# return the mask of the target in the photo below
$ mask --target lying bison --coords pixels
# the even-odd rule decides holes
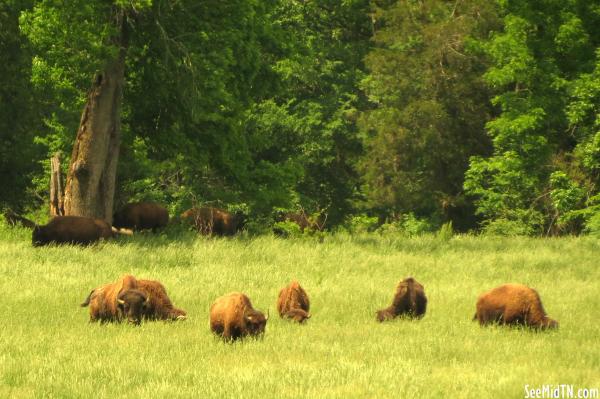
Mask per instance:
[[[210,308],[210,327],[212,332],[220,336],[226,341],[231,341],[248,336],[259,336],[264,334],[265,329],[268,318],[262,312],[258,311],[253,308],[249,298],[243,293],[234,292],[217,298]]]
[[[232,236],[242,229],[245,223],[245,216],[240,210],[234,214],[221,209],[209,207],[202,207],[200,208],[191,208],[181,214],[181,219],[192,225],[199,233],[207,235]]]
[[[155,233],[157,229],[165,227],[169,221],[169,216],[166,208],[158,204],[150,202],[141,202],[137,203],[130,203],[125,206],[114,214],[113,219],[113,226],[120,229],[123,228],[137,230],[152,229]]]
[[[277,303],[277,308],[281,318],[287,318],[297,322],[302,323],[311,317],[309,313],[310,306],[310,302],[307,294],[297,281],[293,281],[292,283],[280,290]]]
[[[103,220],[80,216],[55,216],[48,224],[41,226],[34,226],[32,234],[32,242],[34,246],[40,246],[52,243],[61,244],[76,244],[87,245],[113,236],[111,226]]]
[[[145,280],[137,280],[133,275],[125,275],[116,282],[98,287],[92,290],[81,306],[85,307],[89,305],[90,309],[90,321],[111,322],[120,322],[124,319],[133,324],[140,324],[142,319],[151,320],[181,320],[186,318],[186,313],[182,310],[175,308],[168,297],[164,287],[159,281]]]
[[[420,318],[426,313],[427,299],[424,292],[424,287],[410,276],[400,282],[397,287],[395,295],[392,304],[388,307],[378,311],[376,317],[379,322],[389,320],[401,315]]]
[[[547,316],[543,307],[538,293],[533,289],[521,284],[505,284],[490,290],[480,295],[476,304],[476,312],[473,320],[477,320],[482,325],[493,323],[521,325],[542,329],[558,327],[558,322],[548,317]]]

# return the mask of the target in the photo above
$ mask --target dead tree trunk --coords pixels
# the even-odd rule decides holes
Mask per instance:
[[[50,212],[51,216],[57,216],[64,215],[64,207],[63,188],[61,175],[60,168],[60,153],[56,153],[51,159],[50,193]]]
[[[114,18],[119,27],[119,36],[114,38],[114,43],[119,49],[117,57],[106,64],[105,69],[96,75],[90,91],[83,111],[72,154],[66,182],[64,206],[65,215],[90,216],[112,222],[112,214],[117,165],[121,138],[120,125],[120,113],[127,45],[126,34],[126,23],[124,14],[121,10]]]

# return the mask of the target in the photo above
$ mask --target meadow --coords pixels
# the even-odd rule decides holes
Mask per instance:
[[[33,248],[29,230],[0,228],[0,398],[452,398],[525,397],[524,387],[536,388],[545,384],[571,384],[576,388],[600,388],[600,270],[598,266],[600,243],[597,239],[569,237],[550,239],[455,236],[447,241],[433,236],[415,237],[337,234],[322,239],[280,239],[268,236],[230,239],[143,234],[85,248],[68,246]],[[88,323],[88,309],[79,306],[91,289],[127,273],[162,281],[175,305],[188,311],[189,319],[179,323],[147,322],[138,327],[125,324],[100,325]],[[521,328],[481,327],[472,319],[478,294],[504,282],[521,282],[537,289],[549,315],[561,323],[557,331],[536,332]],[[256,309],[271,313],[264,339],[225,344],[211,335],[208,325],[208,309],[213,299],[232,290],[248,293]],[[382,324],[375,322],[375,311],[389,305],[397,282],[410,274],[424,285],[429,302],[426,316],[420,321],[398,320]],[[310,296],[312,317],[305,326],[279,319],[275,309],[278,291],[292,279],[298,279]]]

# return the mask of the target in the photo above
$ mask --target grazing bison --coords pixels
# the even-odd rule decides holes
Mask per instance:
[[[509,324],[519,324],[542,329],[558,327],[558,322],[548,317],[547,316],[543,307],[538,293],[533,289],[521,284],[505,284],[490,290],[480,295],[477,301],[476,308],[476,313],[473,320],[478,320],[481,325],[492,323]]]
[[[150,202],[142,202],[138,203],[130,203],[126,205],[120,210],[113,215],[113,226],[120,229],[123,228],[137,230],[152,229],[155,233],[157,229],[165,227],[168,224],[169,218],[168,212],[166,208],[158,204]]]
[[[32,242],[35,247],[52,243],[63,244],[78,244],[87,245],[96,242],[102,238],[109,238],[114,235],[109,224],[102,220],[79,216],[55,216],[48,224],[41,226],[35,226],[32,235]]]
[[[91,291],[81,307],[90,306],[90,321],[99,321],[103,322],[112,321],[120,322],[124,317],[131,323],[140,324],[141,320],[186,320],[186,312],[173,306],[164,287],[160,282],[152,280],[137,280],[133,275],[125,275],[116,282],[111,284],[106,284]]]
[[[406,315],[410,317],[422,318],[426,311],[427,301],[424,291],[424,287],[410,276],[400,282],[397,287],[395,296],[394,296],[392,304],[387,308],[378,311],[376,317],[379,322],[381,322],[392,319],[400,315]]]
[[[138,289],[147,295],[148,301],[147,305],[144,310],[144,318],[151,320],[185,320],[187,316],[186,312],[180,309],[174,307],[167,294],[165,287],[158,281],[140,279],[142,280],[138,280]]]
[[[7,224],[12,227],[16,226],[18,224],[26,228],[35,228],[36,224],[32,221],[19,215],[10,209],[6,209],[3,215],[5,219]]]
[[[265,329],[268,318],[262,312],[258,311],[253,308],[249,298],[243,293],[234,292],[217,298],[210,308],[210,327],[212,332],[220,336],[227,341],[231,341],[248,336],[258,336],[264,334]]]
[[[292,283],[280,290],[277,303],[277,307],[280,317],[290,319],[302,323],[311,317],[309,313],[310,307],[310,302],[308,296],[303,288],[299,284],[297,281],[293,281]]]
[[[92,290],[81,306],[85,307],[89,305],[90,317],[91,322],[101,321],[101,323],[114,321],[119,322],[126,318],[129,323],[139,324],[144,314],[145,309],[148,304],[148,296],[138,289],[138,282],[134,276],[130,275],[125,275],[115,282],[98,287]]]
[[[191,208],[181,214],[181,219],[186,221],[192,225],[199,233],[207,235],[215,234],[221,236],[232,236],[242,229],[245,223],[245,215],[240,211],[233,214],[221,209],[209,207],[203,207],[199,208]]]

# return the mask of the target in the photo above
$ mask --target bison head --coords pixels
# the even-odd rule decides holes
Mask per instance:
[[[546,318],[542,325],[542,329],[555,329],[559,327],[559,325],[558,321],[548,318]]]
[[[126,317],[128,322],[134,324],[139,325],[143,316],[150,304],[150,296],[136,289],[131,289],[121,292],[118,296],[117,301],[118,307],[123,316]]]
[[[246,327],[248,334],[253,335],[260,335],[264,334],[265,329],[268,318],[268,314],[266,318],[263,313],[259,311],[254,310],[247,312],[244,316]]]
[[[310,319],[311,315],[307,312],[302,309],[291,309],[290,311],[286,312],[284,316],[294,321],[299,323],[303,323],[307,320]]]
[[[44,245],[47,241],[43,227],[41,226],[36,225],[33,229],[32,234],[32,242],[33,246],[39,246]]]
[[[394,314],[388,309],[385,309],[377,311],[376,316],[376,320],[380,322],[382,322],[393,319],[394,318]]]

